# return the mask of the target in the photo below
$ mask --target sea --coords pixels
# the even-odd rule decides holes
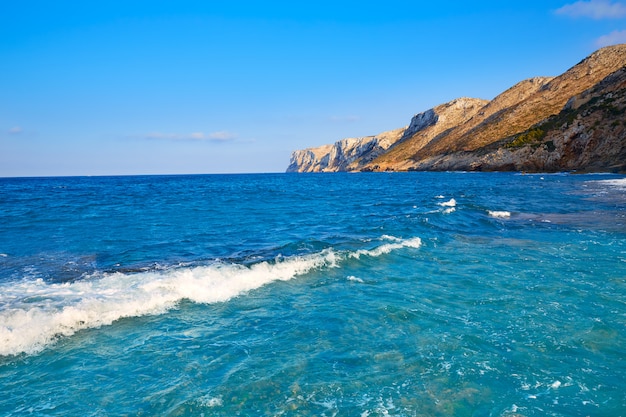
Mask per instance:
[[[20,178],[0,178],[0,416],[626,416],[626,177],[620,175],[429,172],[395,173],[274,174]]]

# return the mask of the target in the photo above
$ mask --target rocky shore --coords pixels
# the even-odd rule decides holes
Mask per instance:
[[[287,172],[390,171],[430,170],[557,172],[562,171],[606,172],[626,172],[626,43],[600,49],[558,77],[538,77],[522,81],[490,101],[472,98],[459,98],[415,115],[408,126],[367,137],[342,139],[333,144],[293,152]]]

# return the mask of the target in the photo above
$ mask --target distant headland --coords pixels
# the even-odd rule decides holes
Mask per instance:
[[[626,44],[601,48],[558,77],[536,77],[519,82],[490,101],[472,98],[459,98],[415,115],[408,126],[367,137],[342,139],[333,144],[293,152],[287,172],[394,171],[516,171],[539,172],[574,171],[587,172],[626,172]]]

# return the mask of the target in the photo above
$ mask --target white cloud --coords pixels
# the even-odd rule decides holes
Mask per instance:
[[[236,139],[236,135],[227,131],[219,131],[211,133],[195,132],[189,134],[167,133],[153,132],[144,136],[145,139],[154,140],[176,141],[203,142],[227,142]]]
[[[204,140],[205,138],[205,137],[204,133],[200,132],[194,132],[196,133],[191,133],[189,136],[190,139],[197,140]]]
[[[616,19],[626,17],[626,4],[619,2],[613,2],[610,0],[590,0],[588,1],[578,1],[574,3],[565,5],[554,12],[557,14],[575,18],[582,17],[592,18],[597,20],[604,19]]]
[[[626,30],[620,31],[616,30],[607,35],[602,36],[596,40],[597,47],[602,47],[619,44],[626,43]]]
[[[8,130],[8,133],[11,135],[17,135],[23,132],[23,130],[20,126],[16,126]]]
[[[207,135],[207,139],[215,141],[228,141],[236,139],[236,135],[230,132],[226,131],[216,131],[218,132],[214,132]]]

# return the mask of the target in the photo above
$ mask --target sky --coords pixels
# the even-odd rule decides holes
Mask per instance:
[[[186,1],[142,0],[44,1],[0,1],[0,177],[168,174],[254,173],[284,172],[292,151],[332,143],[343,138],[373,135],[408,125],[413,115],[459,97],[490,99],[527,77],[559,75],[602,46],[626,42],[626,1],[603,0],[445,1],[263,1],[225,0]]]

